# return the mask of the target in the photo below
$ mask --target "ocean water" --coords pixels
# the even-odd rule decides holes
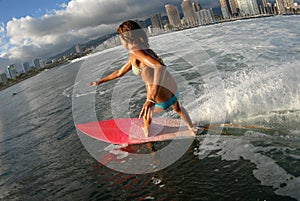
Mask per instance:
[[[117,47],[100,52],[66,65],[49,70],[0,92],[0,200],[300,200],[300,67],[300,35],[299,16],[278,16],[272,17],[238,21],[201,27],[157,36],[150,39],[151,47],[161,56],[178,83],[181,94],[179,99],[195,121],[211,125],[212,129],[197,136],[184,153],[175,161],[160,170],[136,174],[124,171],[117,171],[110,164],[125,166],[131,161],[130,153],[149,153],[147,144],[117,147],[91,139],[77,132],[74,124],[94,120],[127,117],[137,117],[145,99],[145,89],[140,78],[130,72],[122,78],[102,85],[96,88],[87,87],[86,83],[101,77],[120,67],[127,60],[127,53],[123,47]],[[169,146],[170,142],[153,143],[156,151]],[[171,118],[179,118],[169,110],[159,116]],[[96,155],[101,152],[101,164]],[[178,148],[184,140],[177,140]],[[97,146],[96,150],[90,149],[89,145]],[[231,125],[223,128],[223,123]],[[136,166],[143,165],[136,162]]]

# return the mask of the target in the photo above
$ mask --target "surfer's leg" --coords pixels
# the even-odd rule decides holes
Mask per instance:
[[[143,121],[144,121],[143,130],[146,137],[148,137],[149,133],[149,127],[151,123],[151,120],[144,118]],[[161,109],[163,108],[154,107],[152,115],[153,116],[165,110]]]
[[[172,105],[173,110],[178,113],[182,120],[187,124],[188,128],[194,132],[193,128],[193,124],[191,119],[189,115],[183,106],[180,106],[179,102],[177,101],[176,103]]]
[[[165,110],[163,109],[158,107],[154,107],[153,114],[153,116]]]
[[[151,120],[149,119],[143,118],[143,121],[144,123],[142,128],[144,132],[146,138],[147,137],[149,136],[149,127],[151,123]]]

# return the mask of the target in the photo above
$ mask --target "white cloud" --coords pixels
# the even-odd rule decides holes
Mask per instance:
[[[65,7],[66,9],[68,5],[65,3],[63,3],[58,6],[64,9]]]
[[[132,18],[142,17],[150,14],[149,10],[154,10],[158,7],[163,7],[163,1],[155,0],[151,1],[143,0],[96,0],[92,1],[88,0],[73,0],[66,4],[62,5],[63,9],[51,11],[40,18],[34,18],[29,16],[18,19],[14,18],[8,22],[6,28],[10,44],[15,48],[11,48],[7,54],[12,58],[22,58],[44,56],[55,53],[57,51],[65,49],[76,43],[86,41],[90,39],[104,35],[116,29],[116,23],[119,23],[124,20]],[[2,25],[0,30],[4,30]]]
[[[0,53],[0,57],[7,55],[5,53],[8,48],[8,44],[6,40],[5,28],[5,24],[4,23],[0,23],[0,48],[1,46]]]
[[[0,34],[5,32],[5,25],[2,21],[0,24]]]
[[[53,10],[39,18],[35,18],[28,16],[17,19],[15,18],[8,22],[5,29],[3,23],[0,26],[1,47],[0,52],[0,57],[9,57],[10,59],[27,60],[37,57],[47,57],[67,49],[77,43],[81,43],[112,32],[116,30],[117,26],[120,22],[128,19],[132,19],[149,16],[154,13],[164,11],[164,5],[168,3],[178,4],[183,0],[97,0],[72,0],[67,4],[60,5],[61,10]],[[9,38],[9,45],[4,45],[4,36]]]

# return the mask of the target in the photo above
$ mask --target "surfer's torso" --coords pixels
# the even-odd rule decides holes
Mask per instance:
[[[146,85],[146,89],[148,93],[149,92],[151,88],[154,78],[154,69],[145,65],[145,64],[137,59],[134,55],[135,54],[130,54],[130,61],[132,66],[132,70],[135,75],[140,75]],[[162,80],[162,85],[158,94],[157,93],[156,101],[159,102],[163,102],[170,99],[177,92],[178,88],[174,78],[173,77],[167,69],[165,70],[164,76]],[[143,50],[154,58],[158,60],[163,64],[162,60],[151,53],[153,51]]]

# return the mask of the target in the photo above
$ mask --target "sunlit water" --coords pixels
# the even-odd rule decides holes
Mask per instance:
[[[72,98],[82,99],[92,96],[96,98],[96,115],[98,120],[122,117],[137,117],[145,98],[145,90],[140,77],[134,76],[131,72],[119,81],[106,83],[92,91],[86,87],[73,93],[74,87],[82,85],[116,69],[126,61],[127,53],[121,46],[91,56],[83,60],[49,70],[0,92],[0,200],[191,200],[300,200],[300,128],[299,124],[300,106],[300,41],[299,16],[285,16],[239,21],[191,29],[179,32],[167,34],[151,38],[151,45],[165,61],[170,71],[177,79],[181,93],[180,100],[194,120],[207,124],[229,123],[236,124],[234,128],[226,128],[221,132],[228,135],[217,136],[204,134],[196,138],[187,153],[172,165],[158,172],[138,175],[125,174],[112,170],[101,164],[86,151],[74,126],[72,109]],[[133,145],[121,150],[134,152],[148,150],[144,145]],[[118,161],[113,152],[108,150],[105,163]],[[86,73],[85,79],[78,79],[77,75],[83,67]],[[173,112],[168,111],[161,116],[178,118]],[[80,121],[88,121],[90,115],[83,112]],[[164,146],[167,142],[153,144],[157,148]],[[123,100],[129,94],[130,99]]]

